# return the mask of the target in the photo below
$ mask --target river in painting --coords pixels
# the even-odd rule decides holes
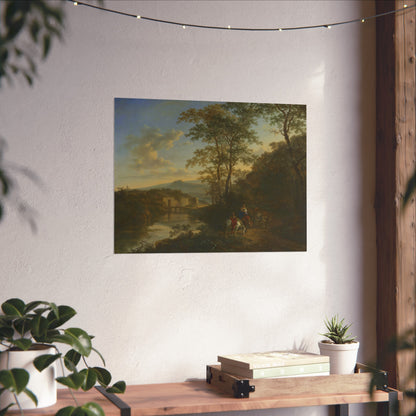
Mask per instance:
[[[140,231],[134,230],[127,230],[119,233],[117,237],[117,246],[114,251],[127,253],[136,251],[146,245],[154,245],[157,241],[178,236],[173,234],[179,230],[194,231],[203,223],[190,217],[187,213],[171,213],[163,215],[157,222],[147,227],[146,233],[140,233]]]

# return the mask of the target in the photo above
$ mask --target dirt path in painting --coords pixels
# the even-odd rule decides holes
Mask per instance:
[[[299,243],[280,237],[278,233],[275,232],[276,228],[275,227],[261,228],[257,228],[253,227],[248,229],[244,237],[245,245],[249,250],[251,246],[252,247],[260,251],[270,251],[268,250],[277,251],[292,251],[300,249]]]

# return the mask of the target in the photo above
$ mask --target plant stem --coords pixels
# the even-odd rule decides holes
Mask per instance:
[[[67,387],[71,395],[71,396],[75,403],[78,408],[79,404],[71,388],[69,387]],[[62,375],[65,376],[65,372],[62,355],[61,355],[59,359],[59,360],[61,367]],[[58,353],[60,353],[59,349],[55,346],[54,347]]]
[[[16,393],[13,393],[14,398],[16,403],[19,408],[20,412],[21,415],[23,416],[24,414],[23,408],[21,406],[17,396]]]

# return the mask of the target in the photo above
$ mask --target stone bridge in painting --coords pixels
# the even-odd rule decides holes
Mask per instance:
[[[186,212],[189,208],[197,206],[197,202],[196,205],[193,197],[192,199],[188,198],[182,197],[178,199],[171,197],[163,197],[163,201],[169,212],[174,212],[178,213],[182,212]]]

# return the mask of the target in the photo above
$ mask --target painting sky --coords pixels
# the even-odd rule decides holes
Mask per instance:
[[[114,185],[116,190],[121,187],[138,188],[144,188],[180,180],[186,181],[197,180],[199,167],[187,168],[185,163],[193,156],[193,152],[199,147],[202,147],[202,143],[192,141],[185,136],[193,124],[177,121],[180,113],[190,108],[201,108],[216,102],[140,99],[115,98],[114,140],[114,152],[115,162]],[[270,143],[283,139],[273,131],[273,128],[262,119],[259,119],[258,125],[254,127],[262,144],[253,146],[254,152],[259,155],[265,151],[270,151]]]

